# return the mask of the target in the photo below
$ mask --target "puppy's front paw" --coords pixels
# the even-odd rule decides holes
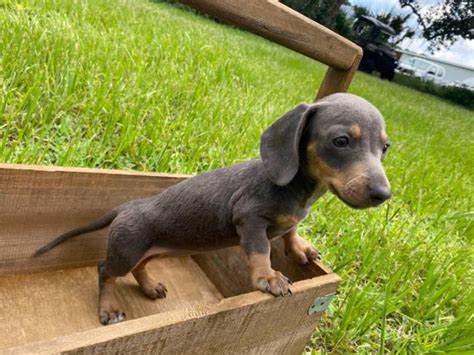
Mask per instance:
[[[304,239],[300,237],[295,237],[297,238],[292,239],[290,244],[286,246],[285,252],[294,258],[299,263],[304,265],[308,264],[310,260],[320,260],[320,253],[311,243]]]
[[[270,293],[275,296],[283,296],[292,293],[290,288],[291,282],[289,279],[280,272],[273,270],[270,275],[258,277],[255,282],[256,288],[264,292]]]

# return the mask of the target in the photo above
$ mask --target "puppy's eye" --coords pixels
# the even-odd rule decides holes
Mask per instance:
[[[384,155],[390,146],[390,143],[386,142],[388,143],[385,143],[382,149],[382,153],[383,151]]]
[[[334,139],[333,140],[333,144],[337,147],[344,147],[348,145],[349,143],[349,138],[345,136],[340,136],[342,137],[338,137]]]

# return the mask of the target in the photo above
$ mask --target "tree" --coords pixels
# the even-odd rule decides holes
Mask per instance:
[[[326,1],[327,11],[328,20],[331,24],[335,24],[335,23],[340,12],[340,7],[343,5],[349,4],[347,0],[334,0],[330,1]]]
[[[306,16],[344,36],[350,36],[351,30],[351,22],[344,12],[340,11],[341,6],[350,4],[348,0],[281,0],[281,2]]]
[[[439,49],[444,46],[448,47],[461,38],[468,39],[474,39],[474,1],[456,0],[446,0],[441,4],[433,5],[423,10],[416,0],[399,0],[402,8],[406,7],[411,9],[422,29],[421,35],[430,43],[430,50]]]

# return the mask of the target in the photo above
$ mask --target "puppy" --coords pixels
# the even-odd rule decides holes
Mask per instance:
[[[104,325],[122,321],[125,317],[114,293],[115,279],[131,272],[146,295],[153,299],[165,297],[167,291],[164,285],[154,280],[146,271],[145,265],[153,256],[176,256],[189,255],[234,245],[240,245],[248,257],[250,276],[254,288],[277,296],[291,293],[289,280],[280,272],[272,269],[270,261],[270,238],[283,237],[286,250],[304,264],[319,255],[310,243],[298,236],[296,226],[309,212],[311,205],[328,190],[349,206],[355,208],[364,208],[379,205],[390,197],[390,186],[381,163],[389,146],[382,116],[376,108],[364,99],[350,94],[333,94],[313,104],[300,104],[275,122],[262,134],[260,145],[261,159],[248,161],[231,167],[215,170],[188,179],[153,197],[132,201],[115,208],[97,221],[65,233],[38,250],[35,255],[39,255],[72,237],[110,226],[110,232],[105,260],[99,262],[99,320]]]

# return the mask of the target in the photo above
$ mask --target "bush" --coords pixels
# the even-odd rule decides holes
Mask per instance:
[[[430,80],[423,80],[420,78],[403,74],[396,74],[394,81],[405,86],[407,86],[422,92],[434,95],[445,99],[468,108],[469,109],[474,110],[474,92],[466,88],[439,85]]]

